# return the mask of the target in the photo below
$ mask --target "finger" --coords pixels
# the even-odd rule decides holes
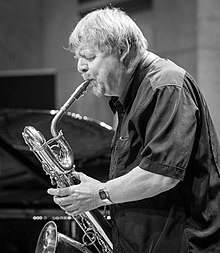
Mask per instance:
[[[79,203],[74,204],[65,206],[62,206],[63,210],[65,210],[67,212],[73,212],[80,209],[80,207]]]
[[[80,173],[80,178],[81,182],[87,182],[87,181],[92,179],[92,180],[94,179],[89,176],[81,172]]]
[[[61,197],[70,195],[72,190],[71,191],[70,187],[66,187],[64,188],[49,188],[47,191],[48,194],[53,195],[61,196]]]
[[[65,204],[61,204],[59,198],[60,197],[54,196],[53,197],[53,201],[58,205],[59,205],[60,208],[65,211],[67,206],[69,205]]]
[[[68,202],[71,202],[69,201],[67,202],[67,198],[58,196],[56,195],[53,196],[53,200],[57,205],[62,206],[60,205],[64,206],[70,204]]]
[[[52,197],[54,198],[53,199],[56,204],[65,206],[68,205],[72,204],[76,201],[75,200],[73,196],[61,197],[56,195]]]
[[[59,198],[57,195],[54,195],[53,198],[53,200],[56,204],[61,205]]]
[[[50,187],[47,191],[48,194],[53,195],[58,195],[59,190],[57,189],[51,188]]]
[[[70,216],[76,216],[82,214],[83,212],[77,209],[76,210],[68,212],[67,210],[66,213],[66,214]]]
[[[65,203],[61,203],[63,202],[59,197],[55,196],[53,198],[55,203],[59,205],[59,206],[62,210],[70,212],[74,212],[76,210],[81,208],[80,203],[79,201],[74,202],[70,203],[66,204],[68,203],[63,204]]]

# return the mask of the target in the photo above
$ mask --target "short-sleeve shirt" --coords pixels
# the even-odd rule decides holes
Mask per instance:
[[[217,136],[205,101],[192,77],[184,70],[169,60],[157,57],[150,62],[145,60],[140,63],[135,72],[131,83],[123,98],[111,97],[110,106],[114,113],[117,111],[118,117],[118,126],[112,144],[112,154],[109,179],[111,179],[124,175],[137,166],[147,171],[180,180],[178,184],[173,188],[156,196],[137,201],[111,205],[111,213],[113,225],[113,236],[114,252],[135,253],[139,252],[166,253],[193,253],[197,252],[214,253],[220,252],[220,150]]]

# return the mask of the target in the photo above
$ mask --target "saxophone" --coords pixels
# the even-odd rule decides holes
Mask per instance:
[[[80,84],[52,119],[50,131],[51,129],[52,138],[47,141],[41,133],[31,126],[25,126],[22,135],[25,142],[40,161],[43,169],[50,178],[52,184],[58,187],[67,187],[75,184],[79,184],[81,180],[72,175],[75,170],[73,151],[63,135],[62,130],[58,131],[57,126],[61,118],[72,104],[85,93],[91,81],[87,80]],[[42,230],[37,243],[35,253],[41,253],[48,252],[55,253],[59,241],[67,244],[72,247],[76,248],[82,252],[88,252],[111,253],[113,250],[113,246],[111,240],[111,230],[108,222],[97,209],[72,217],[83,231],[82,242],[78,242],[73,239],[59,233],[53,233],[56,231],[55,226],[52,222],[48,222]],[[56,235],[54,240],[54,234]]]

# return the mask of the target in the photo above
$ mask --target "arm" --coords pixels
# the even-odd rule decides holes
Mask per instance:
[[[168,190],[176,186],[180,180],[175,179],[157,174],[144,170],[139,167],[135,167],[134,169],[125,175],[114,179],[109,181],[104,184],[108,191],[111,199],[113,203],[120,203],[139,200],[152,197]]]
[[[106,204],[100,199],[99,195],[99,191],[100,187],[104,185],[108,191],[111,199],[113,203],[120,203],[139,200],[146,198],[149,198],[175,187],[179,180],[152,173],[142,169],[139,167],[137,167],[125,175],[114,179],[110,180],[103,184],[99,181],[87,176],[82,173],[77,173],[80,177],[81,183],[78,185],[74,185],[69,187],[56,189],[49,189],[48,193],[54,196],[54,201],[67,213],[71,215],[77,215],[104,205]]]
[[[196,121],[195,112],[196,108],[192,100],[188,95],[184,93],[184,90],[178,87],[169,86],[169,87],[159,90],[156,97],[157,104],[152,97],[152,103],[158,105],[152,112],[153,115],[149,119],[149,112],[143,114],[140,123],[143,129],[142,133],[146,127],[142,122],[148,121],[148,130],[143,138],[145,141],[145,146],[141,153],[143,158],[140,163],[140,167],[136,167],[126,174],[120,177],[110,180],[104,184],[108,191],[111,199],[113,203],[120,203],[139,200],[146,198],[150,198],[168,190],[176,186],[179,181],[184,177],[185,168],[189,160],[194,139],[194,135],[196,128]],[[81,182],[80,184],[61,189],[50,189],[48,193],[55,196],[54,201],[63,209],[68,213],[75,215],[98,207],[105,204],[100,198],[98,193],[102,183],[87,176],[79,172]],[[169,169],[162,175],[164,165],[168,165]],[[150,161],[155,161],[151,165]],[[173,168],[181,168],[178,170]]]

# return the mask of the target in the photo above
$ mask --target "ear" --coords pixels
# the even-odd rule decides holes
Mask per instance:
[[[136,46],[134,44],[130,45],[127,40],[127,47],[121,50],[120,53],[120,60],[124,65],[125,67],[129,67],[130,64],[132,60],[136,57],[137,53],[136,50]]]
[[[123,49],[120,50],[120,62],[124,63],[124,64],[126,67],[129,62],[128,61],[130,49],[130,45],[129,45],[128,41],[126,41],[127,47]]]

